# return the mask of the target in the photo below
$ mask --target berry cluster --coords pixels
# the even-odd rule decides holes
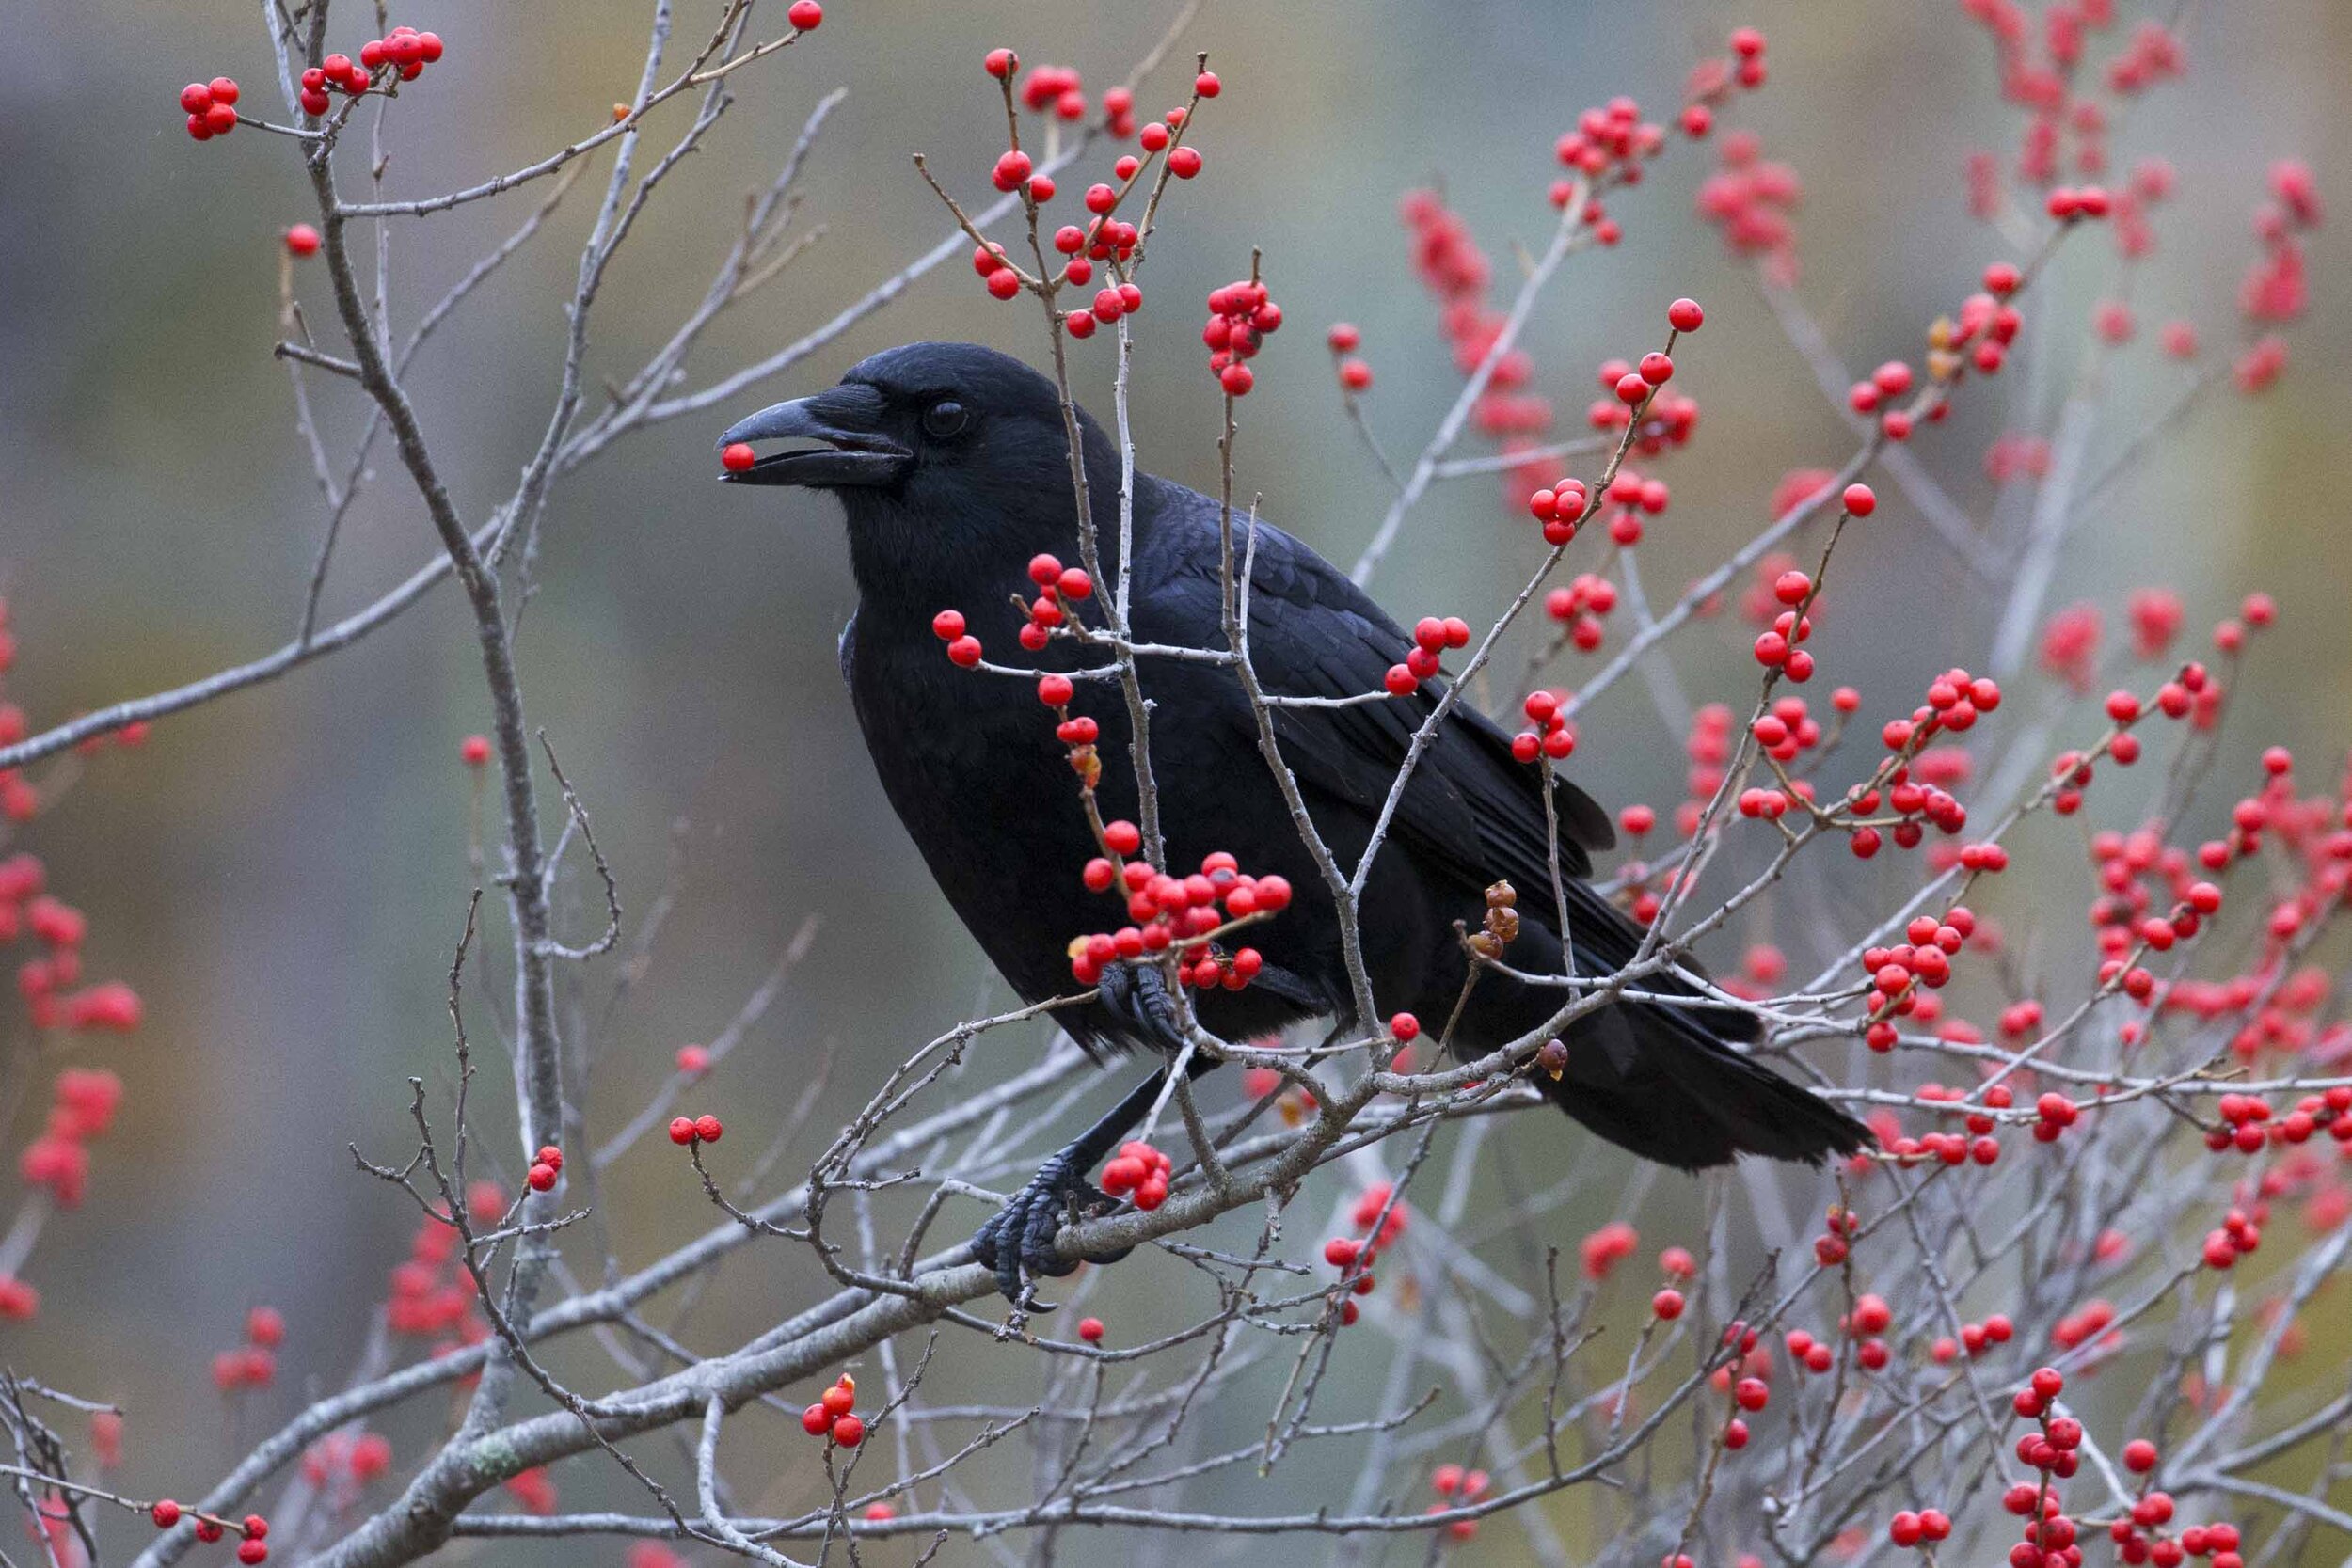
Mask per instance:
[[[2056,1411],[2067,1380],[2058,1370],[2043,1366],[2013,1398],[2011,1406],[2020,1418],[2036,1422],[2036,1429],[2021,1435],[2014,1448],[2020,1461],[2038,1472],[2038,1480],[2015,1482],[2002,1497],[2005,1510],[2025,1520],[2022,1541],[2008,1553],[2010,1568],[2078,1568],[2083,1559],[2078,1523],[2063,1511],[2060,1483],[2077,1473],[2086,1434],[2080,1420]],[[2106,1527],[2122,1563],[2178,1568],[2185,1557],[2208,1558],[2213,1568],[2243,1568],[2240,1530],[2226,1522],[2189,1527],[2171,1536],[2161,1532],[2175,1517],[2172,1497],[2148,1485],[2162,1458],[2153,1443],[2138,1438],[2122,1447],[2123,1467],[2137,1479],[2138,1493],[2127,1512]]]
[[[195,1539],[205,1544],[217,1543],[232,1530],[241,1537],[235,1555],[239,1562],[249,1567],[266,1561],[270,1552],[264,1541],[270,1528],[266,1517],[257,1513],[246,1515],[242,1520],[231,1520],[183,1507],[176,1501],[166,1497],[148,1506],[149,1518],[160,1529],[171,1529],[184,1519],[193,1521]]]
[[[2233,1209],[2225,1215],[2224,1225],[2208,1232],[2202,1243],[2201,1257],[2205,1266],[2215,1270],[2229,1270],[2240,1257],[2249,1256],[2258,1250],[2261,1240],[2260,1227],[2242,1210]]]
[[[1798,275],[1794,226],[1790,216],[1803,196],[1801,181],[1789,166],[1763,158],[1761,137],[1744,128],[1723,138],[1718,150],[1718,167],[1700,186],[1695,199],[1697,215],[1716,229],[1726,249],[1734,258],[1760,260],[1768,278],[1777,286],[1793,286]]]
[[[1897,1512],[1889,1520],[1888,1538],[1893,1544],[1907,1548],[1940,1543],[1947,1538],[1951,1529],[1951,1519],[1943,1510],[1931,1507],[1916,1512],[1906,1510]]]
[[[1428,1513],[1437,1513],[1477,1502],[1486,1496],[1491,1487],[1490,1478],[1484,1469],[1466,1469],[1458,1465],[1448,1463],[1436,1467],[1431,1476],[1431,1488],[1440,1500],[1430,1505]],[[1447,1537],[1454,1542],[1466,1542],[1475,1538],[1479,1525],[1477,1518],[1459,1518],[1449,1521],[1445,1527]]]
[[[68,990],[82,978],[82,950],[88,924],[80,911],[45,893],[46,874],[41,862],[26,852],[0,861],[0,943],[29,935],[42,945],[44,956],[23,962],[17,974],[18,987],[35,1028],[130,1032],[143,1021],[143,1006],[135,991],[119,982],[95,984],[79,990]]]
[[[1734,1451],[1745,1449],[1752,1436],[1745,1416],[1758,1414],[1770,1404],[1773,1365],[1770,1352],[1761,1342],[1759,1332],[1741,1321],[1734,1321],[1724,1329],[1720,1344],[1734,1353],[1709,1373],[1709,1384],[1715,1390],[1727,1396],[1726,1418],[1718,1439],[1724,1449]]]
[[[1979,1358],[1994,1348],[2010,1341],[2014,1334],[2013,1322],[2005,1313],[1989,1314],[1981,1323],[1963,1323],[1958,1340],[1948,1337],[1938,1337],[1930,1346],[1930,1359],[1938,1366],[1951,1364],[1963,1353],[1972,1359]]]
[[[238,83],[226,76],[218,76],[206,83],[189,83],[179,95],[180,105],[186,115],[186,129],[191,137],[199,142],[229,134],[240,121],[235,106],[240,97]]]
[[[706,1114],[697,1117],[676,1117],[668,1125],[668,1134],[672,1142],[681,1147],[717,1142],[723,1136],[723,1123],[714,1115]]]
[[[1032,278],[1009,259],[1000,243],[977,245],[972,258],[975,272],[993,297],[1009,301],[1025,290],[1052,302],[1064,287],[1082,287],[1094,282],[1098,262],[1112,271],[1089,305],[1057,313],[1057,321],[1069,337],[1082,339],[1142,308],[1143,292],[1127,272],[1143,236],[1136,225],[1115,215],[1152,162],[1164,154],[1166,175],[1189,181],[1202,170],[1202,155],[1181,139],[1199,103],[1221,92],[1219,78],[1203,69],[1196,79],[1192,102],[1136,130],[1132,94],[1122,87],[1104,94],[1105,128],[1120,139],[1135,135],[1142,154],[1120,154],[1111,167],[1115,182],[1091,183],[1083,194],[1089,221],[1060,226],[1051,236],[1052,248],[1064,259],[1058,272]],[[1040,244],[1038,223],[1041,209],[1055,198],[1059,187],[1019,145],[1016,125],[1013,145],[1001,153],[991,172],[997,190],[1021,195],[1033,243]],[[1055,66],[1033,69],[1017,88],[1018,101],[1035,113],[1051,107],[1063,119],[1083,119],[1088,107],[1077,72]],[[1009,110],[1014,102],[1021,63],[1013,51],[997,48],[985,56],[984,68],[1003,84]]]
[[[2233,1149],[2250,1156],[2273,1146],[2302,1146],[2323,1131],[2335,1142],[2352,1149],[2352,1085],[2332,1085],[2322,1093],[2300,1096],[2294,1109],[2283,1117],[2276,1117],[2272,1106],[2259,1096],[2224,1094],[2215,1106],[2223,1123],[2206,1132],[2207,1147],[2217,1152]]]
[[[1578,738],[1576,730],[1567,718],[1562,693],[1540,689],[1527,695],[1521,707],[1531,726],[1517,733],[1512,741],[1513,756],[1521,763],[1534,763],[1541,759],[1563,761],[1574,752]]]
[[[1594,508],[1583,482],[1567,475],[1530,493],[1527,499],[1528,511],[1541,525],[1545,543],[1557,548],[1569,543]]]
[[[1086,119],[1088,105],[1079,71],[1073,68],[1042,64],[1032,68],[1019,88],[1019,101],[1031,114],[1051,111],[1059,119],[1073,123]],[[983,63],[991,75],[1009,80],[1019,71],[1018,58],[1010,50],[992,50]],[[1132,116],[1131,97],[1126,111]]]
[[[1952,976],[1951,958],[1959,954],[1976,928],[1976,917],[1966,906],[1954,904],[1940,918],[1925,915],[1914,918],[1905,931],[1906,941],[1899,944],[1867,948],[1861,960],[1875,994],[1867,1016],[1865,1038],[1871,1051],[1892,1052],[1898,1039],[1894,1018],[1910,1016],[1919,1009],[1921,986],[1930,990],[1942,990]]]
[[[1814,1239],[1813,1249],[1817,1261],[1826,1268],[1839,1266],[1850,1257],[1851,1240],[1861,1229],[1861,1220],[1853,1211],[1841,1204],[1833,1204],[1825,1213],[1822,1232]]]
[[[549,1145],[538,1149],[526,1174],[526,1184],[534,1192],[544,1193],[552,1190],[558,1180],[564,1158],[559,1148]]]
[[[1156,1211],[1167,1198],[1172,1167],[1170,1157],[1146,1141],[1131,1140],[1122,1144],[1115,1156],[1104,1164],[1100,1181],[1104,1192],[1115,1197],[1129,1196],[1138,1210]]]
[[[1027,567],[1028,578],[1038,592],[1033,598],[1025,596],[1015,602],[1027,619],[1017,635],[1021,647],[1032,653],[1043,650],[1056,635],[1081,635],[1076,605],[1092,597],[1095,586],[1089,574],[1080,567],[1064,567],[1057,556],[1041,553],[1032,558]],[[948,658],[962,668],[979,665],[984,656],[980,641],[968,633],[966,618],[959,610],[939,610],[931,622],[933,633],[945,643]],[[1080,740],[1077,728],[1060,737],[1073,745],[1090,745],[1095,736],[1089,732]],[[1070,721],[1083,728],[1095,724],[1091,720]],[[1058,707],[1067,703],[1067,696],[1047,705]]]
[[[437,1352],[478,1342],[490,1331],[477,1309],[476,1292],[457,1256],[460,1238],[453,1226],[427,1218],[412,1235],[408,1257],[391,1268],[384,1317],[389,1331],[403,1338],[434,1340]],[[506,1196],[494,1182],[475,1182],[466,1195],[469,1215],[477,1227],[496,1227],[509,1206]]]
[[[1124,895],[1129,925],[1072,939],[1068,948],[1073,978],[1083,985],[1095,986],[1109,964],[1173,952],[1180,979],[1197,988],[1244,989],[1263,965],[1257,949],[1244,946],[1227,955],[1218,948],[1219,938],[1287,909],[1293,895],[1290,882],[1279,874],[1254,878],[1240,871],[1234,856],[1219,850],[1204,857],[1196,874],[1172,876],[1136,857],[1141,834],[1133,823],[1117,819],[1104,826],[1102,840],[1105,854],[1088,861],[1081,879],[1089,891]]]
[[[1615,585],[1603,578],[1589,573],[1577,575],[1566,586],[1549,590],[1544,603],[1547,615],[1563,624],[1558,646],[1572,646],[1582,654],[1597,651],[1605,638],[1605,619],[1617,606],[1619,594]]]
[[[87,1144],[108,1132],[124,1095],[120,1078],[110,1070],[72,1068],[59,1072],[42,1133],[26,1145],[19,1160],[20,1173],[28,1186],[45,1189],[53,1202],[64,1210],[79,1206],[85,1195],[92,1160]]]
[[[392,80],[412,81],[421,74],[425,67],[443,58],[444,43],[437,35],[404,25],[361,46],[357,60],[339,53],[326,55],[318,65],[304,70],[300,81],[299,104],[305,114],[317,119],[329,113],[333,91],[356,97],[371,90],[389,91]]]
[[[866,1436],[866,1421],[853,1413],[855,1402],[855,1384],[850,1374],[843,1373],[834,1386],[826,1389],[819,1401],[805,1407],[802,1418],[803,1429],[809,1435],[825,1437],[831,1445],[846,1449],[856,1449]]]
[[[1279,328],[1283,314],[1279,306],[1271,301],[1264,284],[1253,278],[1240,280],[1211,292],[1207,297],[1209,317],[1202,330],[1202,341],[1210,348],[1209,368],[1228,396],[1238,397],[1248,394],[1254,385],[1254,372],[1247,362],[1261,350],[1265,337]]]
[[[1434,679],[1442,673],[1442,657],[1445,652],[1468,647],[1472,632],[1468,623],[1457,617],[1423,617],[1415,624],[1414,645],[1404,661],[1390,668],[1384,675],[1384,687],[1390,695],[1400,697],[1414,695],[1423,680]]]
[[[1821,743],[1825,735],[1804,698],[1791,695],[1774,699],[1750,724],[1750,733],[1764,754],[1785,773],[1788,767]],[[1810,807],[1816,793],[1809,780],[1793,777],[1779,788],[1751,787],[1740,792],[1735,808],[1745,817],[1776,822],[1791,809]],[[1803,577],[1803,573],[1784,573],[1784,579]]]
[[[1994,1133],[1998,1122],[1992,1112],[2009,1109],[2014,1102],[2014,1093],[2005,1082],[1983,1085],[1973,1103],[1967,1093],[1931,1082],[1914,1090],[1914,1098],[1924,1102],[1950,1104],[1954,1109],[1947,1114],[1962,1117],[1964,1132],[1931,1131],[1913,1137],[1891,1128],[1882,1130],[1882,1143],[1899,1164],[1912,1164],[1932,1158],[1954,1167],[1969,1160],[1981,1166],[1996,1164],[2002,1148]],[[1891,1050],[1894,1037],[1891,1022],[1883,1031],[1874,1022],[1865,1037],[1872,1050]],[[1957,929],[1948,914],[1943,924],[1935,925],[1929,940],[1937,941],[1943,928]],[[1914,1012],[1933,998],[1914,994]],[[1922,923],[1914,922],[1915,932]]]
[[[1687,1308],[1686,1299],[1678,1285],[1689,1281],[1696,1275],[1696,1260],[1687,1249],[1671,1245],[1661,1251],[1658,1260],[1661,1274],[1670,1281],[1654,1293],[1651,1303],[1652,1315],[1660,1322],[1670,1322],[1679,1319]]]
[[[1410,1209],[1387,1182],[1379,1182],[1364,1189],[1354,1205],[1349,1217],[1357,1235],[1336,1235],[1326,1241],[1322,1253],[1325,1263],[1341,1271],[1340,1287],[1334,1293],[1338,1303],[1338,1322],[1343,1326],[1353,1324],[1359,1319],[1359,1308],[1351,1297],[1371,1294],[1377,1285],[1373,1269],[1379,1254],[1395,1243],[1408,1225]]]
[[[303,1478],[312,1488],[325,1491],[345,1481],[353,1494],[388,1475],[392,1465],[393,1451],[389,1439],[379,1433],[348,1433],[338,1430],[305,1449],[299,1465]]]
[[[1351,323],[1337,323],[1327,330],[1327,345],[1334,359],[1335,371],[1343,394],[1350,397],[1371,388],[1375,373],[1367,362],[1353,356],[1361,343],[1361,331]]]
[[[286,1325],[281,1313],[271,1307],[251,1307],[246,1316],[244,1344],[215,1354],[211,1370],[215,1386],[227,1394],[240,1389],[266,1387],[275,1380],[276,1354],[285,1339]]]
[[[1597,1282],[1605,1280],[1620,1263],[1633,1256],[1639,1249],[1639,1234],[1631,1225],[1623,1221],[1613,1221],[1585,1235],[1580,1244],[1580,1264],[1584,1277]]]

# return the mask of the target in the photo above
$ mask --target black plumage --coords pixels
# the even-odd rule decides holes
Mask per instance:
[[[915,343],[866,359],[832,390],[752,416],[723,439],[814,438],[818,448],[770,454],[730,480],[832,488],[845,505],[859,605],[840,641],[842,672],[884,790],[950,903],[1016,991],[1033,1001],[1070,991],[1069,940],[1124,921],[1118,900],[1083,887],[1077,870],[1096,852],[1053,721],[1027,682],[955,668],[943,655],[932,616],[954,607],[995,660],[1067,671],[1107,658],[1062,639],[1035,657],[1018,649],[1025,566],[1039,552],[1078,561],[1076,508],[1055,386],[1018,360],[971,344]],[[1364,890],[1362,942],[1377,1006],[1439,1023],[1453,1014],[1469,967],[1455,923],[1477,927],[1489,883],[1514,883],[1523,926],[1508,959],[1522,971],[1557,973],[1561,963],[1539,770],[1514,760],[1502,730],[1460,702],[1420,760]],[[1201,1022],[1221,1037],[1242,1040],[1308,1016],[1353,1021],[1334,906],[1258,749],[1255,721],[1233,671],[1215,665],[1148,657],[1140,662],[1169,866],[1182,874],[1213,850],[1232,851],[1249,873],[1286,875],[1296,901],[1249,934],[1266,967],[1247,990],[1196,993]],[[1639,1155],[1684,1169],[1714,1166],[1745,1153],[1815,1162],[1865,1141],[1860,1124],[1725,1043],[1754,1037],[1754,1020],[1728,1007],[1623,1003],[1586,1016],[1569,1031],[1566,1071],[1546,1089],[1571,1117]],[[1251,664],[1271,694],[1340,698],[1374,691],[1412,646],[1409,635],[1335,566],[1280,530],[1260,523],[1248,598]],[[1334,708],[1278,708],[1277,732],[1316,826],[1344,867],[1353,867],[1441,681],[1412,695]],[[1218,502],[1140,471],[1134,477],[1133,635],[1141,642],[1222,650]],[[1607,813],[1565,781],[1554,791],[1576,969],[1606,974],[1633,956],[1640,929],[1581,880],[1613,839]],[[1451,1037],[1456,1052],[1474,1055],[1526,1035],[1556,1011],[1564,993],[1488,973],[1474,987]],[[1081,681],[1073,708],[1101,723],[1104,816],[1136,816],[1126,712],[1114,683]],[[1061,1021],[1095,1051],[1169,1046],[1134,986],[1118,985]],[[1118,565],[1120,455],[1100,428],[1082,415],[1083,448],[1105,582],[1089,613],[1097,626]],[[1056,1214],[1023,1220],[1025,1239],[1041,1226],[1047,1262]],[[1641,989],[1681,991],[1662,974]]]

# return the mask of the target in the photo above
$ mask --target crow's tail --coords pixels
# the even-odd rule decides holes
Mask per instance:
[[[1626,1000],[1581,1018],[1566,1031],[1567,1064],[1556,1082],[1538,1070],[1534,1081],[1567,1113],[1597,1134],[1649,1160],[1684,1169],[1717,1167],[1745,1153],[1812,1164],[1855,1151],[1872,1141],[1870,1130],[1836,1107],[1735,1049],[1732,1041],[1753,1041],[1761,1032],[1754,1014],[1702,1000],[1697,990],[1662,970],[1631,989],[1655,994],[1691,996],[1690,1004]],[[1526,1035],[1559,1008],[1561,991],[1490,975],[1476,984],[1456,1044],[1468,1054]],[[1641,942],[1641,928],[1580,880],[1566,883],[1579,974],[1608,974],[1631,960]],[[1512,958],[1522,969],[1555,969],[1560,946],[1548,924],[1529,919]]]
[[[1735,1050],[1703,1027],[1693,1010],[1627,1002],[1579,1019],[1566,1035],[1567,1065],[1556,1083],[1538,1071],[1534,1079],[1557,1104],[1594,1132],[1646,1159],[1686,1170],[1723,1165],[1743,1153],[1818,1164],[1830,1155],[1851,1153],[1870,1140],[1870,1130],[1828,1102]]]

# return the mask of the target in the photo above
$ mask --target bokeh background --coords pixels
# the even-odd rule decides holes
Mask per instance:
[[[405,1201],[353,1172],[345,1147],[403,1148],[406,1075],[447,1076],[445,974],[469,889],[469,784],[456,749],[487,717],[461,604],[447,588],[357,649],[161,726],[142,752],[100,755],[68,800],[19,835],[91,920],[90,966],[142,991],[146,1027],[74,1053],[123,1074],[130,1098],[81,1211],[54,1221],[27,1272],[47,1301],[39,1322],[0,1329],[0,1359],[130,1410],[129,1490],[196,1492],[254,1434],[349,1368],[413,1221]],[[1344,423],[1318,333],[1353,319],[1379,374],[1369,419],[1400,459],[1416,451],[1456,388],[1394,213],[1406,187],[1439,183],[1509,278],[1513,241],[1541,245],[1551,140],[1581,107],[1623,91],[1663,108],[1735,22],[1770,32],[1772,81],[1731,112],[1802,173],[1801,295],[1853,366],[1905,353],[2004,245],[1964,212],[1963,159],[2016,142],[1985,40],[1947,3],[1256,5],[1210,0],[1141,108],[1176,101],[1189,51],[1209,49],[1229,87],[1202,126],[1208,173],[1176,192],[1148,277],[1135,411],[1146,467],[1210,482],[1216,411],[1196,336],[1198,301],[1260,248],[1289,319],[1247,404],[1239,476],[1277,520],[1347,561],[1377,523],[1387,494]],[[829,1045],[840,1063],[813,1126],[830,1128],[911,1045],[1006,999],[887,813],[834,671],[834,637],[852,600],[837,516],[820,498],[714,486],[710,437],[742,410],[823,386],[862,355],[916,337],[974,338],[1035,356],[1034,314],[988,301],[954,261],[818,357],[723,413],[636,436],[554,493],[520,654],[530,704],[585,795],[633,914],[647,908],[680,846],[681,895],[643,984],[598,1039],[591,1125],[616,1128],[666,1076],[675,1049],[722,1027],[807,914],[825,925],[774,1011],[692,1100],[749,1130],[782,1117]],[[272,341],[281,229],[314,214],[290,145],[256,134],[194,146],[172,104],[181,82],[227,71],[268,96],[268,54],[252,4],[20,1],[0,58],[0,571],[22,649],[7,689],[40,724],[261,654],[293,630],[321,515]],[[838,0],[818,35],[740,78],[740,104],[657,201],[604,288],[589,376],[626,375],[699,295],[740,214],[824,90],[850,88],[803,180],[817,246],[705,341],[695,384],[798,337],[942,234],[907,155],[924,150],[958,191],[980,191],[1001,125],[977,56],[1000,42],[1112,83],[1164,30],[1174,6]],[[2352,733],[2352,555],[2340,541],[2352,471],[2352,359],[2332,231],[2313,252],[2316,303],[2280,388],[2258,403],[2225,394],[2163,441],[2069,548],[2053,603],[2169,583],[2201,626],[2261,586],[2282,606],[2232,723],[2331,763]],[[1784,470],[1841,461],[1851,441],[1737,262],[1690,212],[1713,150],[1681,147],[1617,201],[1625,244],[1574,260],[1529,328],[1541,385],[1574,420],[1599,358],[1648,346],[1666,300],[1687,292],[1709,307],[1681,374],[1706,413],[1647,558],[1665,593],[1746,538]],[[2117,166],[2163,151],[2181,175],[2136,299],[2144,323],[2181,315],[2226,345],[2265,165],[2304,156],[2330,190],[2352,145],[2340,93],[2352,61],[2352,11],[2331,0],[2190,8],[2187,82],[2153,93],[2114,149]],[[636,80],[645,7],[609,0],[517,0],[494,8],[416,0],[391,18],[442,32],[450,56],[396,106],[388,188],[427,194],[521,164],[596,125]],[[569,285],[602,168],[417,363],[409,383],[468,515],[503,497],[545,423]],[[1893,709],[1934,669],[1982,657],[1991,613],[1906,504],[1890,499],[1851,545],[1822,660]],[[1418,511],[1379,586],[1398,614],[1490,611],[1534,559],[1527,530],[1477,481],[1443,487]],[[391,225],[393,320],[405,326],[522,215],[526,197]],[[354,608],[429,556],[431,530],[401,475],[384,464],[346,527],[327,609]],[[1676,800],[1682,760],[1630,684],[1588,729],[1581,776],[1609,803]],[[711,1217],[664,1145],[610,1178],[604,1217],[624,1264],[642,1263]],[[776,1247],[732,1263],[689,1337],[721,1348],[804,1303],[820,1286],[800,1255]],[[222,1418],[208,1362],[262,1301],[294,1325],[278,1385]],[[2007,391],[1915,442],[1921,460],[1980,516],[1994,501],[1980,464]],[[2093,462],[2118,448],[2178,383],[2146,332],[2119,366]],[[2071,340],[2111,282],[2111,251],[2091,242],[2062,259],[2036,324]],[[11,1150],[31,1134],[55,1068],[10,1019]],[[1694,693],[1727,694],[1746,636],[1734,620],[1699,630],[1679,663]],[[964,1340],[941,1386],[1026,1398],[1028,1363]],[[1545,1124],[1502,1135],[1521,1172],[1622,1158]],[[1154,1281],[1111,1278],[1097,1298],[1106,1317],[1147,1332]],[[1035,1029],[990,1037],[970,1071],[985,1081],[1042,1047]],[[358,429],[358,399],[313,378],[330,445]],[[807,1496],[783,1462],[742,1481],[778,1505]],[[1773,933],[1800,962],[1823,957],[1831,934],[1815,922]],[[1106,408],[1105,345],[1077,352],[1081,388]],[[431,1435],[437,1406],[391,1423],[404,1461]],[[1339,1402],[1370,1399],[1381,1359],[1335,1379]],[[566,1504],[625,1501],[625,1488],[566,1478]],[[2029,870],[1998,912],[2030,925],[2037,882]],[[1252,1507],[1258,1483],[1238,1477],[1205,1501]],[[314,323],[328,319],[316,262],[300,273]],[[1263,1409],[1240,1400],[1216,1423],[1245,1434]],[[508,1126],[504,1084],[489,1075],[485,1117]],[[544,1560],[619,1561],[610,1541]],[[2045,361],[2044,408],[2073,361]],[[334,41],[373,36],[356,7]],[[1659,1240],[1689,1190],[1670,1183]]]

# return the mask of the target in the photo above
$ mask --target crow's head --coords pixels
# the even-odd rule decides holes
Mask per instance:
[[[738,484],[780,484],[831,490],[846,507],[861,587],[870,594],[898,580],[962,575],[988,559],[1024,561],[1039,550],[1069,553],[1075,547],[1075,510],[1063,419],[1054,383],[1017,359],[974,343],[917,342],[878,354],[854,366],[838,385],[821,393],[766,408],[728,428],[719,444],[793,442],[722,477]],[[1116,461],[1103,433],[1081,414],[1093,508],[1099,520],[1115,508]]]

